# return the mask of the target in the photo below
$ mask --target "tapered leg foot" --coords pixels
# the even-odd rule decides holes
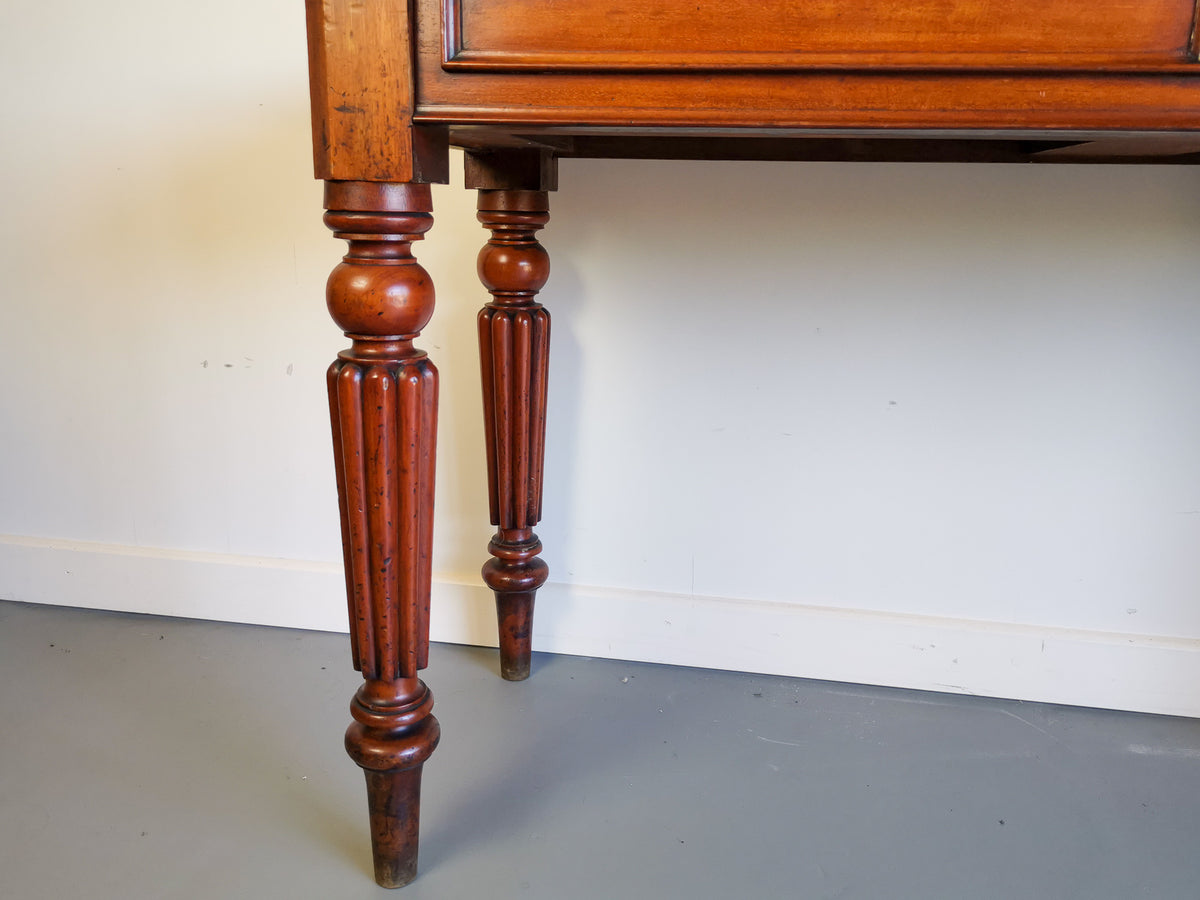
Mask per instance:
[[[416,679],[401,679],[391,682],[369,681],[359,690],[351,704],[353,722],[346,732],[345,743],[348,754],[365,771],[375,876],[377,881],[383,887],[400,887],[414,879],[417,872],[421,777],[424,762],[431,756],[440,738],[440,725],[432,714],[433,697],[423,683]]]
[[[536,555],[541,549],[540,541],[530,532],[523,532],[524,540],[505,541],[499,533],[491,542],[488,549],[495,556],[484,564],[482,574],[484,581],[495,593],[498,624],[501,674],[505,680],[518,681],[528,679],[531,669],[531,641],[536,590],[548,579],[548,565]]]
[[[406,885],[416,877],[418,864],[418,838],[422,766],[396,772],[365,771],[366,777],[375,878],[379,885],[389,888],[397,888]]]
[[[496,594],[496,603],[499,632],[500,666],[503,679],[511,681],[521,681],[528,678],[531,670],[531,639],[535,592]]]

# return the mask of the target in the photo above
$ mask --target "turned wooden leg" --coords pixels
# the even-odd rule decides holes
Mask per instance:
[[[479,327],[491,518],[498,531],[488,547],[493,557],[482,567],[483,578],[496,595],[502,677],[509,680],[524,680],[530,673],[532,620],[536,590],[548,579],[548,566],[537,556],[542,546],[533,529],[541,515],[550,315],[535,298],[549,276],[549,257],[534,235],[549,221],[548,193],[538,190],[479,190],[478,219],[492,234],[478,258],[478,274],[493,298],[479,315]]]
[[[416,876],[421,769],[439,742],[439,724],[432,714],[433,697],[416,673],[427,665],[437,390],[437,370],[412,341],[432,316],[435,295],[427,273],[412,256],[411,245],[432,225],[429,185],[326,181],[326,223],[350,250],[328,279],[327,300],[331,316],[353,342],[329,368],[328,381],[354,664],[366,680],[351,702],[352,723],[346,733],[346,751],[366,773],[376,880],[385,887],[400,887]]]

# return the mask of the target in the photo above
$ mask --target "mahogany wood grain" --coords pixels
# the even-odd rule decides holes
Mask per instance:
[[[490,74],[477,81],[443,72],[422,74],[424,99],[413,120],[463,126],[480,123],[505,126],[516,135],[536,136],[549,129],[569,132],[581,123],[607,127],[617,137],[626,128],[653,129],[666,134],[676,129],[714,129],[713,133],[752,128],[807,130],[813,138],[828,130],[929,131],[972,133],[1013,131],[1018,138],[1056,138],[1072,132],[1195,131],[1200,110],[1200,67],[1189,63],[1187,74],[1146,75],[1036,73],[1016,78],[1001,74],[905,73],[889,77],[829,72],[775,74],[754,78],[734,73],[715,73],[702,78],[677,73],[538,76],[514,73]]]
[[[622,0],[443,0],[448,68],[456,70],[514,69],[658,70],[682,67],[751,70],[828,67],[846,68],[989,67],[1014,68],[1132,67],[1189,62],[1194,0],[992,0],[808,0],[804,2],[739,4],[721,0],[656,0],[652,3],[629,3]]]
[[[1200,111],[1200,66],[1196,61],[1196,4],[1190,0],[1114,0],[1097,4],[1071,0],[1020,4],[1029,15],[1008,19],[1013,3],[948,0],[936,3],[875,0],[867,4],[837,3],[845,43],[822,58],[810,57],[810,42],[784,50],[762,51],[760,23],[818,6],[753,0],[701,5],[696,18],[685,17],[682,1],[619,5],[610,0],[571,0],[571,15],[511,17],[516,4],[543,0],[471,0],[472,8],[513,38],[486,66],[470,62],[474,50],[456,51],[455,20],[443,21],[443,0],[415,0],[417,98],[413,121],[453,126],[475,123],[507,126],[515,135],[537,135],[544,129],[604,125],[618,135],[626,128],[954,130],[959,133],[1018,130],[1051,139],[1071,131],[1196,130]],[[603,14],[620,6],[647,26],[635,36],[617,36],[629,49],[596,54],[586,38],[592,25],[601,31]],[[915,35],[909,49],[924,40],[925,28],[948,39],[908,52],[892,25],[903,20]],[[1049,14],[1059,41],[1037,45]],[[669,31],[652,27],[662,9],[673,11]],[[993,35],[986,26],[1004,19],[1010,36]],[[1125,62],[1105,55],[1127,38]],[[1083,53],[1080,40],[1110,49]],[[543,30],[559,30],[554,42],[542,41]],[[720,15],[718,29],[703,19]],[[1008,41],[1012,49],[1001,52],[997,41]]]
[[[415,92],[411,55],[406,51],[413,41],[413,25],[403,3],[354,0],[305,0],[306,7],[315,173],[319,179],[440,182],[447,181],[446,129],[436,126],[413,128]]]
[[[432,224],[429,186],[327,181],[325,223],[350,245],[348,253],[328,278],[327,301],[331,316],[353,342],[329,368],[328,383],[354,665],[366,679],[350,706],[353,719],[345,740],[348,753],[366,772],[376,875],[379,884],[394,887],[409,882],[416,875],[421,767],[435,749],[441,730],[431,712],[434,698],[416,674],[427,665],[437,390],[437,369],[412,342],[433,314],[434,292],[428,275],[411,254],[411,242],[420,239]]]
[[[547,191],[480,188],[478,198],[478,219],[492,234],[477,258],[478,274],[493,298],[478,317],[491,521],[499,528],[488,547],[493,557],[482,568],[483,579],[495,593],[498,614],[501,673],[506,680],[523,680],[530,675],[532,623],[536,591],[548,579],[548,565],[537,555],[543,548],[532,527],[541,519],[550,331],[550,315],[535,298],[550,276],[549,257],[535,235],[549,220]],[[468,165],[467,187],[480,187],[490,182],[511,183],[513,171],[501,172],[498,178],[483,178],[497,170],[476,163]],[[535,187],[544,179],[532,178]]]

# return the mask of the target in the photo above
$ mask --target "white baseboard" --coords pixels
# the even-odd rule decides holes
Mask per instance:
[[[790,604],[594,588],[550,583],[539,592],[534,649],[572,654],[1168,714],[1200,717],[1200,640],[844,610]],[[347,631],[341,565],[0,535],[0,599],[330,631]],[[432,638],[436,641],[495,646],[492,595],[480,582],[438,577],[433,586]]]

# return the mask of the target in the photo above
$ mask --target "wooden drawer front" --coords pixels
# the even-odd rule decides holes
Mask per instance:
[[[1160,68],[1191,64],[1196,60],[1196,0],[442,0],[446,69],[624,70],[834,68],[1009,68],[1017,69]]]

